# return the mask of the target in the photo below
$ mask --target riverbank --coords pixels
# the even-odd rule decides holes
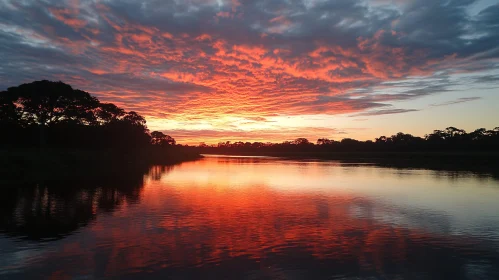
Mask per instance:
[[[465,171],[480,174],[488,174],[499,179],[499,152],[332,152],[328,153],[320,152],[271,152],[267,151],[253,152],[224,152],[220,151],[217,153],[202,153],[206,155],[247,156],[258,156],[277,157],[282,159],[295,160],[300,160],[339,161],[344,163],[357,164],[370,164],[382,167],[386,167],[404,169],[423,169],[453,171]]]
[[[213,151],[202,151],[201,154],[209,154],[249,156],[265,156],[289,158],[302,159],[328,159],[332,160],[363,159],[453,159],[472,160],[476,159],[495,160],[499,159],[499,151],[486,152],[480,151],[465,152],[453,151],[444,151],[402,152],[371,152],[367,151],[351,152],[334,152],[312,151],[301,152],[301,151],[293,152],[295,151],[240,151],[242,152],[230,151],[215,150]]]
[[[134,172],[137,170],[146,170],[153,165],[173,165],[202,158],[202,156],[194,152],[180,149],[171,148],[169,149],[145,149],[140,151],[126,152],[112,150],[102,151],[74,150],[47,149],[42,151],[37,149],[22,149],[0,150],[0,183],[25,181],[35,181],[56,178],[74,178],[91,176],[114,175],[118,176],[127,172]]]

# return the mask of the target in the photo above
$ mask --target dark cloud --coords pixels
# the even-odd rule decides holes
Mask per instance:
[[[481,76],[475,77],[472,79],[474,80],[473,82],[482,84],[485,83],[498,83],[499,81],[499,75],[483,75],[485,76]]]
[[[414,109],[386,109],[384,110],[380,110],[363,112],[363,113],[356,114],[353,116],[351,117],[366,116],[376,116],[383,115],[396,114],[412,112],[418,111],[420,110]]]
[[[466,97],[464,98],[458,98],[458,99],[445,102],[436,104],[431,104],[430,106],[436,107],[441,106],[445,106],[457,104],[462,103],[469,102],[481,99],[481,97]]]

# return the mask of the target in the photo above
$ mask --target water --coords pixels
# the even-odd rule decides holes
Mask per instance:
[[[180,279],[499,279],[499,181],[495,178],[462,171],[458,172],[387,168],[366,164],[348,164],[336,162],[294,161],[272,158],[208,157],[202,160],[169,167],[154,167],[149,170],[122,170],[97,179],[87,178],[70,181],[50,181],[4,190],[0,200],[0,279],[133,279],[137,278]]]

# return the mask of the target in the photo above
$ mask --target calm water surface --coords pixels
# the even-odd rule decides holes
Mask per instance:
[[[3,190],[0,200],[0,279],[131,279],[140,278],[177,279],[499,279],[499,180],[469,173],[384,168],[371,165],[347,164],[336,162],[288,161],[272,158],[208,157],[199,161],[186,163],[172,167],[156,167],[143,171],[112,171],[109,178],[43,182],[33,185]]]

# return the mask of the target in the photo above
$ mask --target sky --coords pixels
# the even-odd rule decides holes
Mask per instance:
[[[470,131],[482,127],[489,129],[499,126],[499,0],[271,0],[0,0],[0,90],[35,80],[62,81],[96,96],[102,101],[111,102],[128,110],[133,110],[146,117],[149,129],[164,131],[182,144],[215,143],[223,141],[278,142],[303,137],[315,142],[318,138],[366,140],[403,131],[420,137],[435,130],[453,126]]]

